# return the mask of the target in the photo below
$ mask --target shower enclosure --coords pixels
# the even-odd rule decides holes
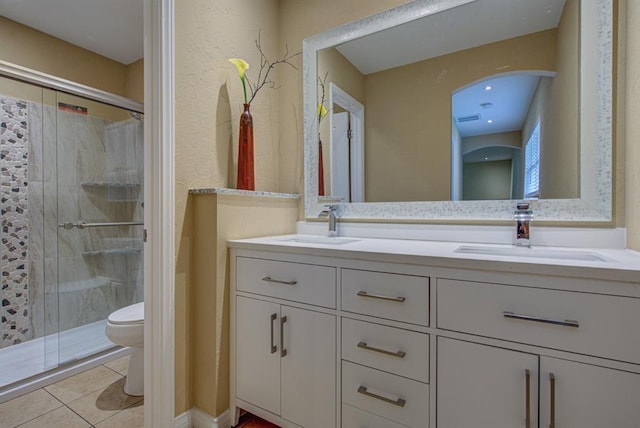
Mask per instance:
[[[23,72],[13,73],[0,66],[0,282],[0,392],[30,377],[89,358],[115,346],[105,336],[106,317],[117,309],[143,300],[143,123],[142,106],[129,100],[97,91],[67,82],[58,91],[55,77],[24,78]]]

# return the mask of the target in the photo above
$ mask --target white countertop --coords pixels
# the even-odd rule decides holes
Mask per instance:
[[[337,239],[353,241],[338,245],[322,243],[323,239],[332,239],[314,235],[283,235],[277,236],[228,241],[231,248],[258,250],[268,250],[289,253],[331,257],[426,265],[454,268],[555,275],[632,282],[640,284],[640,253],[631,250],[554,247],[539,247],[526,248],[504,245],[415,240],[360,238],[342,237]],[[456,252],[462,245],[472,251],[479,250],[503,252],[507,254],[481,254]],[[564,259],[564,255],[570,257],[591,256],[600,257],[606,261]],[[295,238],[314,240],[319,239],[320,243],[291,241]],[[528,256],[528,251],[535,255],[534,257]],[[546,254],[553,255],[547,259]]]

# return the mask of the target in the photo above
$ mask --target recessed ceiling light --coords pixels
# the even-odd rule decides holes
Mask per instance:
[[[492,124],[493,122],[494,121],[490,119],[486,122],[489,124]]]
[[[485,157],[484,160],[488,160],[488,157]]]
[[[486,88],[485,89],[486,91],[490,91],[492,88],[492,86],[488,85],[484,87]]]

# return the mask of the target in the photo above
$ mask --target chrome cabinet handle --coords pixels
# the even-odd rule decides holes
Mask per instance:
[[[405,302],[406,298],[404,297],[395,297],[380,295],[374,294],[370,294],[365,291],[358,291],[356,296],[377,299],[396,302],[402,303]]]
[[[525,372],[526,394],[526,418],[525,420],[526,424],[526,428],[530,428],[531,420],[530,397],[530,381],[531,379],[530,370],[526,368]]]
[[[396,357],[400,358],[404,358],[406,356],[406,352],[402,351],[390,351],[370,346],[365,342],[360,341],[357,345],[358,348],[364,349],[375,352],[381,353],[387,355]]]
[[[274,327],[273,323],[276,319],[278,314],[274,313],[270,316],[270,350],[271,354],[277,352],[277,347],[274,343]]]
[[[399,398],[396,400],[390,399],[377,394],[372,393],[368,391],[366,387],[362,386],[359,386],[358,393],[368,396],[399,407],[404,407],[406,403],[405,399]]]
[[[283,316],[282,318],[281,316],[280,327],[280,342],[281,350],[280,355],[281,357],[285,357],[287,355],[287,351],[284,347],[284,325],[287,321],[287,317]]]
[[[550,386],[550,423],[549,428],[555,428],[555,388],[556,390],[555,381],[555,375],[552,373],[549,374]]]
[[[510,311],[503,311],[504,318],[509,318],[542,323],[572,327],[579,328],[579,322],[575,320],[561,320],[544,318],[535,316],[519,314],[514,313]]]
[[[297,281],[295,280],[287,281],[275,279],[269,276],[266,276],[262,278],[263,281],[268,282],[274,283],[287,285],[291,285],[292,286],[297,284]]]

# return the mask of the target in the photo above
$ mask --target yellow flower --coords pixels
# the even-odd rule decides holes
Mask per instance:
[[[241,79],[244,79],[245,77],[246,70],[249,69],[249,64],[244,60],[240,58],[229,58],[228,61],[235,65],[238,71],[239,75]]]
[[[247,102],[247,94],[245,80],[246,70],[249,69],[249,64],[244,60],[240,58],[229,58],[228,61],[234,65],[237,69],[238,73],[243,85],[244,97],[245,105]]]
[[[328,113],[326,109],[322,103],[318,103],[318,120],[321,121],[326,115]]]

